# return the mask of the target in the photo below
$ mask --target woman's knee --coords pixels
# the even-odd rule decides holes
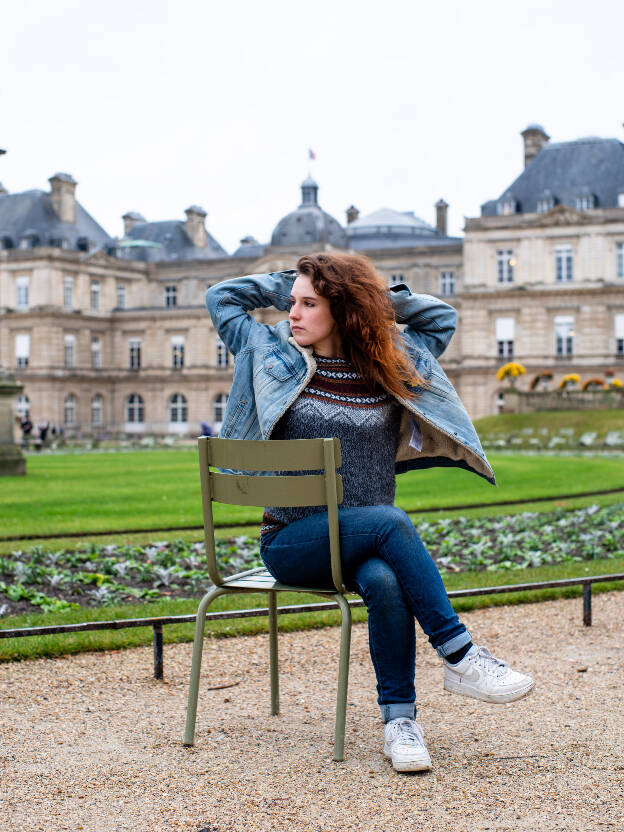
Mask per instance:
[[[363,597],[368,607],[372,604],[382,604],[394,607],[405,603],[402,589],[398,577],[390,565],[380,558],[370,558],[360,565],[355,574],[356,583],[360,588]]]
[[[396,506],[384,506],[379,508],[383,509],[380,517],[384,522],[388,531],[397,531],[407,536],[418,536],[414,525],[406,512]]]

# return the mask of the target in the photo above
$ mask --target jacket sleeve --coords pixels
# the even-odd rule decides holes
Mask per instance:
[[[457,313],[455,309],[446,303],[430,295],[424,294],[413,294],[406,284],[398,284],[390,288],[390,296],[395,313],[397,323],[406,324],[404,335],[408,337],[419,347],[425,346],[436,358],[442,354],[448,345],[457,325]]]
[[[206,293],[206,304],[213,323],[223,341],[234,356],[244,348],[254,328],[264,326],[255,320],[249,313],[252,309],[274,307],[281,311],[288,309],[290,304],[289,299],[292,285],[298,273],[294,270],[265,274],[255,274],[224,281],[210,287]]]

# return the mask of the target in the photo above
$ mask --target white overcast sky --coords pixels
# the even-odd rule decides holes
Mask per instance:
[[[499,195],[523,168],[521,131],[530,122],[541,123],[555,142],[592,134],[623,139],[624,3],[614,0],[462,0],[374,0],[218,0],[110,0],[100,4],[81,0],[15,0],[3,3],[0,13],[0,146],[9,151],[0,160],[0,179],[10,191],[49,187],[46,179],[56,171],[70,172],[78,182],[77,197],[113,237],[122,233],[121,214],[137,209],[149,220],[182,219],[189,204],[200,204],[208,211],[207,228],[230,253],[246,233],[266,242],[279,218],[299,205],[301,180],[310,172],[318,180],[320,204],[344,225],[346,208],[353,202],[364,214],[385,206],[413,212],[433,223],[435,202],[442,196],[450,203],[450,232],[460,234],[464,216],[477,216],[481,202]],[[308,163],[307,148],[314,148],[316,161]]]

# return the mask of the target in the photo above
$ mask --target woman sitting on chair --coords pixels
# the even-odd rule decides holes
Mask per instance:
[[[456,325],[456,310],[432,296],[412,293],[403,283],[389,289],[365,256],[324,253],[301,257],[295,271],[247,276],[222,282],[207,290],[207,304],[218,333],[236,358],[234,379],[220,436],[241,439],[295,439],[339,437],[342,453],[343,501],[339,508],[340,544],[344,581],[361,595],[368,609],[370,652],[377,679],[378,700],[384,725],[384,752],[398,772],[430,769],[431,763],[420,726],[415,720],[415,617],[443,661],[445,690],[493,703],[508,703],[529,694],[535,682],[476,645],[452,608],[435,564],[406,513],[394,506],[395,475],[415,468],[457,465],[496,483],[467,412],[436,359],[447,347]],[[284,508],[266,507],[261,532],[261,555],[267,568],[281,583],[332,588],[327,513],[322,507]],[[273,326],[257,323],[248,311],[270,306],[289,311],[289,318]]]

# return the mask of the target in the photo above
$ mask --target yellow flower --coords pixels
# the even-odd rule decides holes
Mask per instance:
[[[518,362],[509,362],[502,366],[497,372],[497,379],[500,381],[507,377],[515,378],[525,374],[525,368]]]
[[[563,377],[560,382],[559,388],[562,389],[569,385],[579,383],[580,379],[579,375],[575,373],[571,373]]]

